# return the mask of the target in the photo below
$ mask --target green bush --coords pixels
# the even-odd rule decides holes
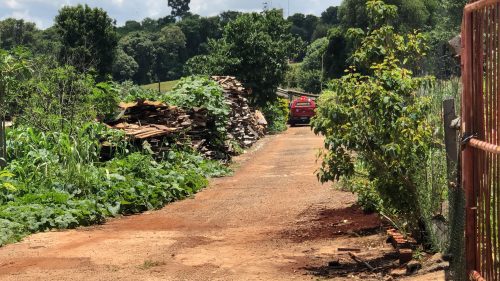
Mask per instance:
[[[419,200],[419,173],[425,169],[430,149],[436,141],[432,126],[428,119],[431,103],[429,98],[418,95],[418,89],[431,78],[415,78],[407,67],[412,66],[427,50],[424,36],[417,33],[403,35],[395,33],[392,26],[385,23],[396,13],[396,8],[377,0],[369,0],[367,6],[373,26],[366,34],[361,30],[356,30],[355,34],[364,34],[360,39],[361,44],[354,54],[353,60],[355,64],[345,76],[330,83],[327,91],[319,98],[317,116],[312,122],[315,132],[324,135],[327,150],[323,159],[323,164],[318,175],[321,181],[337,180],[343,177],[349,179],[362,174],[366,179],[353,190],[362,190],[361,194],[371,194],[374,190],[379,199],[375,198],[374,202],[380,202],[377,207],[394,219],[403,230],[418,232],[420,222],[424,215]],[[359,73],[356,69],[363,69],[363,73]]]
[[[265,116],[268,123],[268,133],[273,134],[282,132],[286,130],[287,128],[288,119],[290,110],[289,109],[289,101],[283,98],[279,98],[274,102],[268,102],[266,106],[262,108],[262,111]]]
[[[119,95],[119,90],[115,84],[109,83],[98,83],[93,89],[92,93],[91,102],[96,112],[97,117],[101,120],[108,119],[114,117],[117,111],[117,106],[120,102]]]
[[[115,85],[119,90],[119,96],[121,101],[128,102],[133,102],[143,100],[159,100],[160,96],[157,90],[145,88],[137,85],[130,81],[127,81],[120,84]]]
[[[283,87],[290,89],[300,89],[299,82],[300,77],[301,73],[301,63],[294,63],[289,65],[289,68],[286,74],[285,79],[283,83]]]

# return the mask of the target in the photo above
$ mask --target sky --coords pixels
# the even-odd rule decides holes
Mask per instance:
[[[100,7],[107,11],[111,18],[116,19],[119,26],[124,24],[128,20],[135,20],[140,21],[147,17],[156,18],[163,17],[170,14],[170,9],[167,5],[167,0],[0,0],[0,19],[5,19],[10,17],[27,20],[36,23],[39,28],[45,28],[49,27],[53,24],[53,20],[62,6],[82,3],[94,7]],[[320,15],[327,7],[340,5],[341,0],[191,0],[191,12],[205,16],[211,16],[216,15],[223,11],[230,10],[236,10],[245,12],[252,11],[261,11],[266,1],[270,7],[284,9],[285,15],[299,13]]]

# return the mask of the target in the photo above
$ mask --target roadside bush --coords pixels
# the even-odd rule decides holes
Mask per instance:
[[[321,181],[338,180],[343,177],[350,179],[361,174],[366,180],[353,183],[358,185],[352,190],[364,190],[369,195],[373,189],[379,198],[371,201],[379,202],[377,208],[398,224],[402,230],[418,234],[419,224],[424,214],[419,201],[419,175],[426,167],[428,157],[435,138],[431,124],[427,118],[431,104],[430,99],[419,95],[418,91],[422,84],[433,79],[429,78],[414,78],[408,67],[413,66],[426,51],[425,37],[418,33],[403,35],[395,33],[394,28],[386,23],[396,14],[397,8],[377,0],[370,0],[366,4],[373,27],[366,33],[361,30],[352,30],[353,34],[363,35],[360,38],[361,45],[355,52],[353,58],[355,65],[350,68],[348,74],[330,83],[318,102],[317,116],[312,122],[315,132],[325,136],[325,145],[327,149],[323,156],[323,164],[318,176]],[[363,69],[363,74],[356,70]]]
[[[98,83],[93,89],[92,93],[91,102],[93,106],[97,116],[99,120],[105,120],[114,117],[117,112],[117,106],[120,102],[119,95],[119,90],[115,84],[109,83]]]
[[[262,111],[265,116],[268,123],[268,133],[273,134],[282,132],[286,130],[287,128],[288,119],[290,110],[289,109],[289,101],[283,98],[279,98],[274,102],[268,102],[266,106],[262,108]]]
[[[301,63],[294,63],[289,65],[289,68],[286,74],[285,79],[283,83],[283,87],[290,89],[300,89],[299,82],[300,77],[301,73]]]
[[[30,79],[33,65],[30,59],[31,54],[26,49],[18,48],[12,51],[5,51],[0,48],[0,108],[2,117],[11,116],[19,112],[19,103],[25,99],[21,90],[22,85],[26,80]]]
[[[52,68],[50,65],[40,67],[37,72],[28,82],[23,84],[22,90],[24,94],[17,107],[21,108],[16,115],[17,119],[17,123],[42,130],[47,131],[68,131],[72,128],[95,119],[96,115],[96,110],[91,103],[92,95],[92,91],[95,85],[95,81],[91,75],[78,73],[75,68],[68,66]]]

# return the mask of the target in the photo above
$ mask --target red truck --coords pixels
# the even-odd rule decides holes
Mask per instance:
[[[290,110],[289,123],[292,127],[299,123],[306,124],[310,122],[311,118],[315,116],[315,112],[316,106],[315,101],[310,98],[303,96],[301,98],[294,100],[290,103]]]

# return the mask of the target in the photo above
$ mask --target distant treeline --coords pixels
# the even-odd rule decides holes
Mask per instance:
[[[117,27],[116,22],[102,9],[80,5],[71,7],[65,7],[60,10],[52,27],[42,30],[33,23],[18,19],[7,19],[0,22],[0,48],[7,50],[20,46],[25,46],[35,54],[52,57],[63,65],[71,64],[82,70],[94,70],[101,80],[112,78],[118,81],[131,80],[138,84],[146,84],[159,81],[174,80],[183,76],[185,63],[195,56],[209,54],[209,41],[223,39],[224,27],[242,14],[236,11],[226,11],[214,17],[203,17],[186,11],[158,19],[147,18],[141,21],[127,21],[124,26]],[[319,16],[296,13],[286,19],[291,25],[289,32],[302,40],[301,50],[296,57],[291,57],[290,61],[305,62],[298,77],[291,77],[287,83],[317,93],[323,81],[341,76],[350,63],[349,59],[357,40],[351,31],[355,28],[365,29],[367,25],[366,4],[367,0],[344,0],[339,7],[329,7]],[[461,18],[461,10],[466,0],[388,0],[384,2],[398,6],[398,18],[391,24],[398,30],[408,32],[415,29],[428,33],[433,47],[432,56],[449,56],[446,43],[459,29]],[[453,74],[453,66],[437,64],[429,60],[421,71],[444,76]]]

